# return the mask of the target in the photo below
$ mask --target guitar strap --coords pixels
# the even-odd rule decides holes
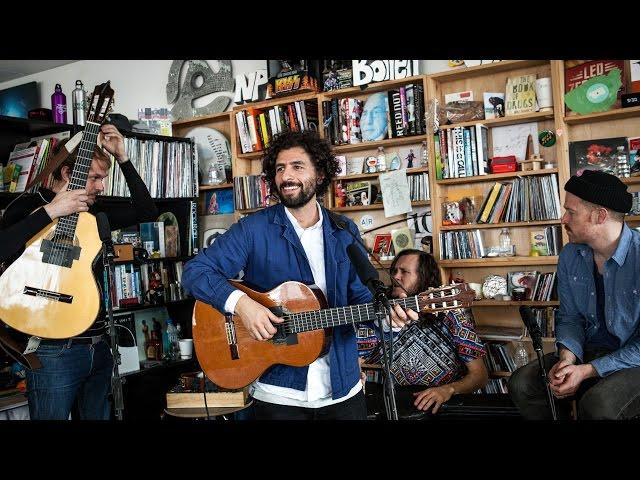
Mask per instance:
[[[5,327],[5,324],[0,321],[0,347],[12,358],[25,367],[32,370],[40,368],[41,364],[35,352],[31,352],[27,353],[27,342],[13,337]],[[30,188],[48,178],[51,173],[62,163],[66,160],[73,151],[79,144],[82,138],[82,132],[78,132],[61,147],[59,152],[53,156],[44,169],[26,186],[24,191],[27,192]]]

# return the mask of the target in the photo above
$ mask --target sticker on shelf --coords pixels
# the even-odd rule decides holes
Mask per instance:
[[[363,215],[360,219],[359,223],[361,228],[366,229],[372,228],[374,220],[372,215],[366,214],[368,215]]]

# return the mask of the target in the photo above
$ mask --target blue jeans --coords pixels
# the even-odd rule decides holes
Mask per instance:
[[[102,341],[95,344],[73,344],[69,346],[64,342],[56,343],[43,341],[36,352],[43,366],[36,370],[27,370],[27,394],[31,420],[67,420],[75,401],[80,420],[108,420],[110,416],[110,405],[108,397],[110,392],[113,363],[113,359],[108,342]]]

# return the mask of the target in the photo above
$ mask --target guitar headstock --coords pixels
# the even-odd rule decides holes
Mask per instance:
[[[466,283],[448,285],[437,288],[432,288],[417,295],[418,299],[418,304],[422,312],[431,312],[446,311],[454,309],[471,307],[473,301],[475,296],[475,291]]]
[[[114,91],[110,86],[110,80],[95,87],[88,105],[87,118],[88,121],[101,124],[105,121],[107,115],[110,111],[112,107]]]

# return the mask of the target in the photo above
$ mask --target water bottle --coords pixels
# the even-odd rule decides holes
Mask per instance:
[[[177,360],[179,357],[179,346],[177,330],[172,321],[169,317],[167,320],[167,348],[166,350],[168,358],[172,360]]]
[[[514,355],[513,359],[516,367],[517,368],[523,367],[529,363],[529,356],[527,351],[522,341],[518,341],[514,351]]]
[[[512,256],[512,247],[511,240],[508,228],[502,228],[501,232],[499,235],[499,256]]]
[[[421,150],[420,154],[421,154],[420,162],[420,166],[423,167],[427,167],[428,165],[428,151],[427,142],[422,140],[421,145]]]
[[[86,97],[86,93],[83,87],[83,84],[81,80],[76,80],[76,88],[73,90],[72,95],[73,121],[74,126],[85,126],[85,116],[86,106],[85,101]]]
[[[51,97],[52,112],[53,118],[54,123],[58,123],[67,124],[67,108],[66,97],[64,93],[62,92],[62,88],[60,84],[55,84],[55,90]]]

